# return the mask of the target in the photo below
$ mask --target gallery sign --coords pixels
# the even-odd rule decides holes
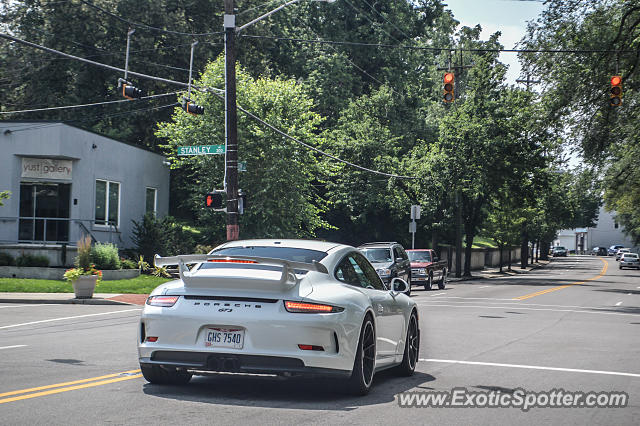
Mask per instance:
[[[38,178],[64,180],[72,180],[72,161],[70,160],[49,159],[43,158],[32,158],[22,157],[22,178]]]

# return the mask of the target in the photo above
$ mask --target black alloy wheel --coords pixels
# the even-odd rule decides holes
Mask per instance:
[[[376,340],[375,331],[372,319],[370,315],[366,316],[362,326],[352,373],[349,382],[349,389],[352,394],[357,395],[366,395],[370,390],[375,370],[376,346]]]
[[[419,355],[420,338],[417,315],[416,315],[415,311],[411,313],[407,329],[407,335],[402,363],[397,368],[398,374],[404,376],[410,376],[414,374]]]

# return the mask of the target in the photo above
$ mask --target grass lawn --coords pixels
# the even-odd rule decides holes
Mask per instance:
[[[51,293],[72,293],[73,291],[71,283],[66,281],[34,279],[0,278],[0,292],[18,292]],[[101,281],[97,286],[95,290],[96,293],[119,293],[148,294],[156,287],[161,284],[171,280],[166,278],[161,278],[149,275],[141,275],[136,278],[120,280]]]

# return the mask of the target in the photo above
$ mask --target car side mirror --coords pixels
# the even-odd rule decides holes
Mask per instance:
[[[439,260],[440,259],[436,256],[433,257],[433,262],[438,262]]]
[[[391,286],[392,292],[399,293],[405,293],[409,289],[408,285],[403,279],[396,277],[397,278],[393,278],[391,282]]]

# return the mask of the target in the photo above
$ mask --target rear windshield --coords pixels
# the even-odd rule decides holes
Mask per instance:
[[[638,254],[632,253],[626,253],[622,256],[626,259],[631,258],[638,258]]]
[[[392,262],[391,254],[391,250],[388,248],[370,248],[366,249],[361,249],[361,251],[370,262],[375,263],[388,262]]]
[[[428,251],[407,251],[408,256],[411,261],[416,262],[431,262],[431,253]]]
[[[259,257],[280,259],[305,263],[312,263],[314,260],[319,261],[328,255],[326,252],[307,249],[284,247],[271,247],[257,246],[247,246],[243,247],[229,247],[213,251],[209,254],[236,256],[252,256]],[[224,267],[231,268],[238,268],[237,264],[230,264],[204,263],[200,269],[208,269]],[[256,265],[243,265],[243,268],[252,269],[251,266],[258,266]],[[264,265],[259,267],[259,269],[265,269]],[[278,269],[276,266],[274,269]]]
[[[557,250],[564,250],[566,249],[562,246],[558,246],[554,248]]]

